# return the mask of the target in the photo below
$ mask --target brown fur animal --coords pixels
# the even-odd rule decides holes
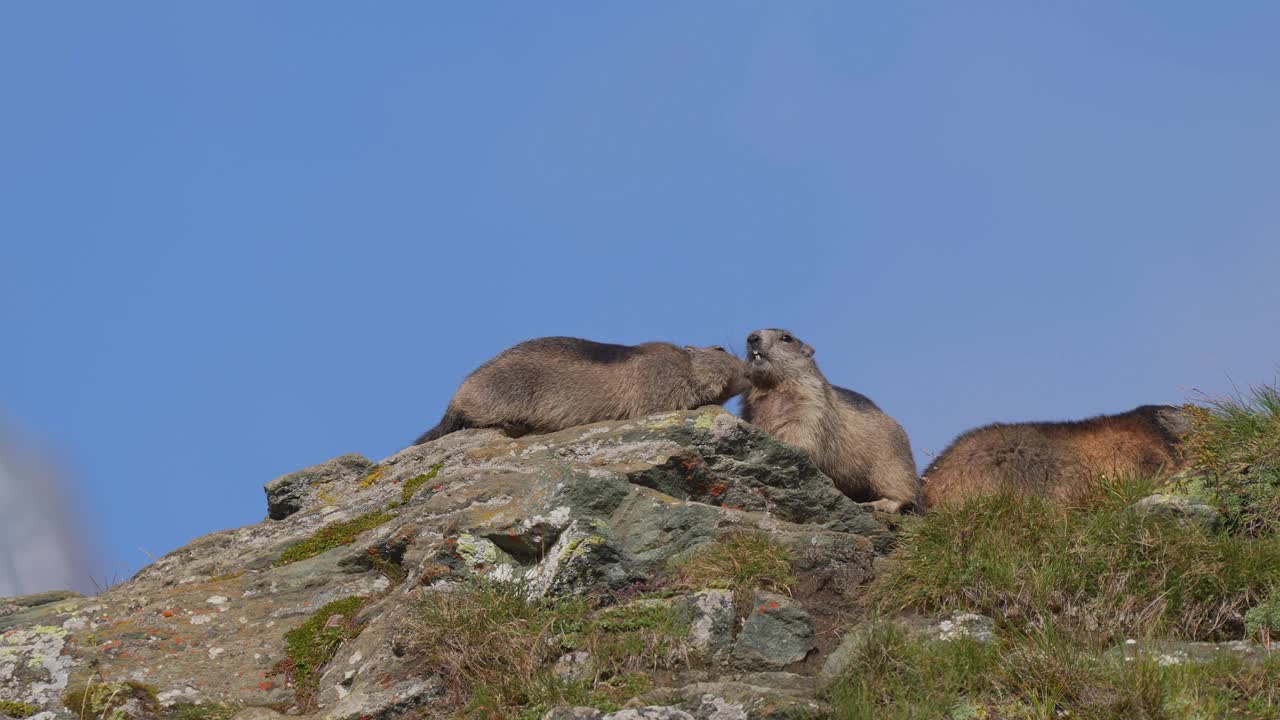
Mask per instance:
[[[975,496],[1005,492],[1031,494],[1070,504],[1085,499],[1102,475],[1173,473],[1186,467],[1177,450],[1181,440],[1191,429],[1186,413],[1174,406],[1148,405],[1117,415],[1104,415],[1073,422],[996,423],[961,434],[924,472],[923,491],[926,506],[956,504]]]
[[[815,350],[783,329],[766,329],[753,332],[747,338],[749,376],[753,385],[744,396],[742,417],[782,441],[804,450],[845,495],[886,512],[897,512],[918,504],[919,481],[907,434],[895,420],[881,411],[867,396],[829,384],[813,359]]]
[[[632,346],[608,344],[567,337],[546,337],[519,343],[487,361],[467,377],[450,402],[440,423],[417,439],[417,445],[465,428],[496,427],[515,437],[530,433],[547,433],[582,424],[639,417],[658,412],[690,409],[709,404],[722,404],[748,387],[744,363],[720,346],[698,348],[653,342]]]

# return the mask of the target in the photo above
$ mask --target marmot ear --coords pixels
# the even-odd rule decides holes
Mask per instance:
[[[805,344],[802,348],[801,352],[804,356],[809,357],[813,357],[816,351],[812,346]]]

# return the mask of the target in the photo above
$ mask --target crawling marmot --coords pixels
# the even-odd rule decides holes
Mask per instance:
[[[467,377],[450,402],[440,423],[417,439],[417,445],[465,428],[496,427],[514,436],[530,433],[546,433],[593,422],[635,418],[659,412],[690,409],[709,404],[722,404],[748,387],[744,363],[720,346],[700,348],[653,342],[632,346],[608,344],[567,337],[545,337],[519,343],[487,361]]]

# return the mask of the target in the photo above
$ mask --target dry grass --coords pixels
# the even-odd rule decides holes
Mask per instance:
[[[695,590],[711,587],[725,588],[741,591],[759,588],[788,595],[796,581],[790,550],[764,533],[756,531],[734,531],[725,534],[674,564],[673,569],[679,586]]]

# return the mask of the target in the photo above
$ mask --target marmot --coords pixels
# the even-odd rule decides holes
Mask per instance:
[[[664,411],[687,410],[710,404],[722,404],[748,387],[744,362],[719,346],[700,348],[653,342],[632,346],[600,343],[571,337],[544,337],[517,344],[482,364],[465,379],[450,402],[440,423],[415,440],[417,445],[465,428],[496,427],[512,436],[550,432],[599,421],[630,419]]]
[[[963,433],[927,467],[923,479],[923,493],[926,506],[960,503],[973,496],[1006,492],[1036,495],[1071,504],[1086,498],[1102,475],[1115,476],[1133,473],[1155,474],[1176,472],[1186,467],[1177,449],[1182,438],[1190,432],[1190,421],[1180,408],[1164,405],[1145,405],[1121,414],[1099,416],[1075,422],[1036,422],[988,425]]]
[[[752,386],[744,396],[742,418],[783,441],[804,450],[843,494],[886,512],[899,512],[917,505],[920,484],[907,435],[900,425],[863,394],[829,384],[813,358],[815,350],[782,328],[753,331],[747,338],[749,376]]]

